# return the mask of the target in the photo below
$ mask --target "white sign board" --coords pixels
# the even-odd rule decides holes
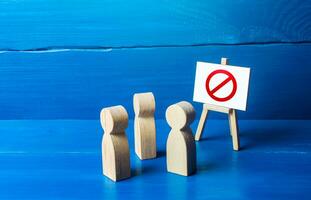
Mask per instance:
[[[197,102],[205,103],[236,109],[245,111],[246,110],[248,91],[250,72],[250,68],[241,67],[226,65],[217,64],[202,62],[197,62],[196,71],[193,100]]]

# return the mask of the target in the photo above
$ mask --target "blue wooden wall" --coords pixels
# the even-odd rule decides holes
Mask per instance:
[[[238,0],[234,1],[224,0],[160,0],[156,1],[144,0],[123,1],[119,0],[4,0],[0,2],[0,119],[97,119],[102,107],[121,104],[127,108],[132,118],[132,93],[150,91],[154,92],[157,102],[157,117],[163,118],[166,106],[181,100],[191,101],[192,97],[196,61],[219,62],[221,57],[229,57],[231,64],[251,67],[251,78],[247,112],[239,113],[241,118],[248,119],[311,119],[311,91],[310,87],[311,65],[311,0],[261,0]],[[193,103],[199,113],[201,108],[201,104]]]

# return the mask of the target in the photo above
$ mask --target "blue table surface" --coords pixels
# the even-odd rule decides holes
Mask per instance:
[[[165,146],[169,128],[164,120],[157,120],[157,139],[158,155],[156,159],[140,161],[133,151],[133,121],[130,121],[127,131],[131,150],[131,162],[132,178],[115,183],[102,175],[101,156],[101,138],[103,133],[98,120],[35,120],[0,121],[0,199],[187,199],[191,198],[196,199],[311,199],[311,121],[295,120],[290,121],[280,120],[240,120],[241,151],[233,152],[227,120],[209,120],[201,141],[196,143],[198,172],[194,175],[189,177],[183,177],[166,172]],[[194,131],[197,124],[197,120],[192,126]]]

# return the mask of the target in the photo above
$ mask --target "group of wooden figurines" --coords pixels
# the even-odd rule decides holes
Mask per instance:
[[[194,138],[191,130],[189,126],[193,121],[195,117],[195,112],[193,106],[185,100],[168,107],[166,111],[166,119],[171,129],[167,141],[166,149],[167,153],[167,171],[182,175],[187,176],[195,172],[196,168],[196,150]],[[101,125],[104,130],[104,134],[102,142],[102,153],[103,171],[104,175],[115,181],[121,180],[130,177],[130,153],[128,140],[125,131],[128,125],[128,114],[124,107],[119,105],[102,109],[100,116]],[[155,158],[157,150],[156,147],[156,132],[154,115],[155,109],[155,100],[152,93],[142,93],[134,95],[133,102],[135,117],[134,127],[135,147],[135,151],[138,157],[142,160]]]
[[[182,101],[168,107],[166,111],[166,119],[171,129],[167,139],[166,148],[167,171],[184,176],[192,175],[196,170],[196,149],[195,140],[199,141],[201,136],[207,116],[208,111],[215,111],[228,114],[230,129],[234,150],[239,150],[239,142],[237,120],[235,110],[218,106],[204,104],[195,138],[194,139],[190,125],[195,120],[195,111],[193,107],[189,102]],[[128,141],[125,131],[128,125],[128,114],[124,107],[119,105],[102,109],[100,116],[101,125],[104,130],[104,134],[102,142],[102,153],[103,171],[104,175],[115,181],[121,180],[130,177],[130,153]],[[157,150],[156,145],[156,132],[154,115],[155,109],[155,100],[153,95],[150,91],[149,93],[143,93],[135,94],[133,98],[133,104],[135,115],[134,125],[135,151],[138,157],[142,160],[155,158]]]

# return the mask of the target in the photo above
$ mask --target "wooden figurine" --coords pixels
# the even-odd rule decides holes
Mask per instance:
[[[196,169],[196,148],[194,138],[191,131],[190,124],[194,121],[195,115],[195,111],[192,105],[189,102],[183,101],[176,104],[169,106],[166,112],[166,119],[170,127],[172,128],[170,132],[168,137],[166,146],[167,150],[167,168],[168,172],[170,172],[185,176],[195,173]]]
[[[141,160],[155,158],[156,156],[156,132],[154,115],[155,109],[155,100],[153,94],[150,92],[144,93],[135,94],[133,98],[133,104],[135,115],[134,129],[135,143],[135,151],[137,155]]]
[[[125,131],[128,125],[128,116],[127,112],[123,106],[116,106],[112,107],[105,108],[101,111],[100,116],[101,125],[104,130],[104,134],[102,142],[102,154],[103,170],[103,174],[112,180],[117,181],[130,177],[130,160],[129,145],[127,137]]]

